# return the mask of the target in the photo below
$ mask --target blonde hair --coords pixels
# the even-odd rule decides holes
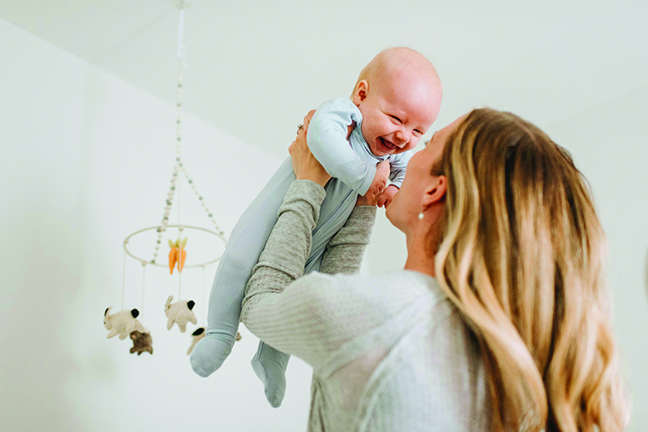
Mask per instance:
[[[584,178],[575,167],[569,154],[535,126],[512,114],[488,109],[479,109],[471,112],[449,137],[440,160],[433,169],[447,177],[448,186],[441,244],[436,255],[435,268],[440,285],[462,313],[478,338],[485,366],[492,410],[492,431],[621,431],[627,424],[629,411],[623,383],[618,370],[617,350],[613,338],[604,271],[606,242]]]

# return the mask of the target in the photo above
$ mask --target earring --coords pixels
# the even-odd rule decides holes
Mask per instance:
[[[421,220],[425,217],[424,216],[423,212],[422,212],[418,214],[418,219]]]

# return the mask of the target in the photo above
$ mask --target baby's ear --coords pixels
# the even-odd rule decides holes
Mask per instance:
[[[361,80],[357,84],[353,94],[353,98],[352,102],[357,106],[358,106],[367,98],[369,85],[366,80]]]

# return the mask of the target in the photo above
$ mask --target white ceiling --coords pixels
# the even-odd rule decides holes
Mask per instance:
[[[441,115],[432,130],[437,129],[473,107],[487,105],[516,112],[539,125],[559,121],[648,85],[648,1],[542,1],[468,0],[416,1],[412,0],[234,1],[193,0],[186,14],[184,41],[188,66],[184,73],[184,109],[243,139],[282,156],[305,112],[331,97],[348,96],[361,68],[379,51],[387,46],[406,45],[421,51],[436,64],[446,90]],[[0,17],[15,24],[161,98],[175,103],[176,94],[178,10],[171,0],[5,0],[0,3]]]

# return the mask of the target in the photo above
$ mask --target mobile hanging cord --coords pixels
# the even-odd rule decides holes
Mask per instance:
[[[126,263],[126,250],[124,251],[123,270],[122,290],[121,310],[125,309],[124,308],[125,287],[125,283]]]
[[[176,157],[177,164],[174,170],[177,175],[178,211],[178,285],[178,300],[182,299],[182,254],[183,250],[182,239],[183,228],[181,224],[181,183],[180,179],[182,175],[181,143],[182,139],[181,134],[181,126],[182,118],[181,114],[182,104],[182,74],[185,63],[185,46],[183,42],[185,7],[185,3],[183,0],[179,5],[178,48],[177,47],[179,62],[177,92],[177,115],[176,126],[177,130]]]
[[[142,299],[141,304],[142,312],[144,312],[145,308],[145,299],[146,269],[146,263],[142,263]],[[142,324],[144,321],[144,315],[142,315]]]

